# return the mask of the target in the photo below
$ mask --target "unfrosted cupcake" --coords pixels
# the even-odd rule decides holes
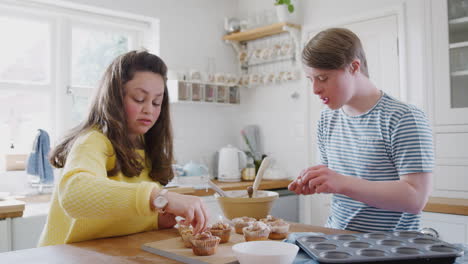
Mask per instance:
[[[193,236],[193,232],[192,229],[185,229],[181,231],[181,233],[182,239],[184,243],[184,246],[188,248],[191,248],[192,246],[191,240]]]
[[[221,222],[218,222],[210,227],[208,230],[211,234],[220,238],[220,243],[227,243],[229,240],[231,232],[231,227],[229,224]]]
[[[288,234],[289,228],[290,225],[281,219],[276,221],[268,223],[269,226],[271,231],[269,235],[269,239],[273,239],[277,240],[286,238]]]
[[[213,236],[210,232],[203,232],[194,236],[193,236],[191,240],[193,253],[198,256],[207,256],[215,254],[217,247],[219,244],[221,239],[217,236]]]
[[[241,217],[232,219],[233,225],[234,223],[235,232],[239,234],[243,234],[243,228],[248,226],[256,221],[256,219],[251,217],[243,216],[245,217]]]
[[[267,240],[270,232],[270,227],[266,224],[265,223],[260,221],[257,221],[252,224],[248,226],[243,228],[243,232],[245,240],[248,241]]]

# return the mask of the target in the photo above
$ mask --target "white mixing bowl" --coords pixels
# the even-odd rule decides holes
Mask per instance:
[[[291,264],[294,260],[298,252],[299,247],[293,244],[284,242],[268,241],[251,241],[247,242],[239,243],[233,246],[232,249],[240,264],[257,264],[261,263],[278,264]]]

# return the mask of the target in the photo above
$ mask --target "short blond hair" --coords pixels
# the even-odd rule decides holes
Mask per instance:
[[[320,32],[311,39],[306,45],[302,53],[302,59],[304,64],[312,68],[325,69],[341,69],[350,64],[356,58],[360,60],[360,69],[363,74],[369,77],[367,62],[365,54],[360,40],[356,34],[349,30],[344,28],[331,28]]]

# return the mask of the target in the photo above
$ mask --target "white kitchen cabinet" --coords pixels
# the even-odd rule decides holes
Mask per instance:
[[[11,250],[11,221],[10,217],[5,219],[0,219],[0,253],[2,252],[6,252]]]
[[[434,189],[432,195],[439,197],[468,198],[468,2],[460,0],[431,0],[432,36],[432,52],[433,90],[432,94],[433,106],[434,141],[435,151]]]
[[[432,0],[432,6],[433,32],[432,36],[433,52],[433,68],[435,115],[435,119],[436,125],[453,125],[468,124],[468,5],[466,1],[454,0],[448,0],[444,1],[436,0]]]
[[[432,228],[438,232],[439,238],[450,243],[468,243],[468,216],[435,213],[427,212],[423,212],[421,219],[421,228],[425,228],[427,227]]]
[[[47,215],[43,214],[41,215],[37,215],[26,217],[20,217],[12,219],[11,230],[12,238],[11,240],[12,250],[18,250],[32,248],[36,247],[40,237],[42,231],[46,223]]]
[[[299,222],[299,196],[292,192],[287,190],[277,190],[280,196],[274,203],[270,213],[273,216],[277,218],[281,218],[287,221]]]

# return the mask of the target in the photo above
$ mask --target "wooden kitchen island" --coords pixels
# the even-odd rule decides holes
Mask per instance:
[[[140,233],[126,236],[92,240],[83,242],[61,245],[51,246],[0,253],[0,263],[30,264],[31,263],[64,264],[93,264],[98,263],[127,264],[172,263],[179,263],[179,262],[141,250],[141,246],[146,243],[178,237],[177,229],[169,229]],[[333,234],[354,233],[349,231],[330,229],[322,227],[292,223],[290,230],[292,232],[319,232],[327,234]]]

